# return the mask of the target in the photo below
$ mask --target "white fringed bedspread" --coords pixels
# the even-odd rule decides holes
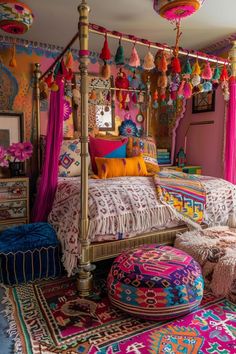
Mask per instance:
[[[118,239],[119,235],[123,236],[126,234],[138,234],[146,232],[153,228],[158,229],[164,226],[167,227],[176,219],[176,215],[169,206],[161,204],[157,197],[155,186],[152,177],[123,177],[104,180],[96,179],[89,179],[89,217],[90,221],[89,234],[89,240],[93,242],[97,241],[101,234],[103,240],[110,240],[109,235],[113,235],[111,239]],[[59,181],[53,207],[48,220],[57,232],[58,237],[61,243],[63,255],[62,261],[69,275],[73,274],[76,270],[80,251],[79,232],[80,222],[80,178],[61,178]],[[236,190],[235,186],[221,179],[201,176],[201,180],[206,192],[206,206],[204,216],[204,222],[210,226],[217,225],[227,225],[230,216],[236,215]]]

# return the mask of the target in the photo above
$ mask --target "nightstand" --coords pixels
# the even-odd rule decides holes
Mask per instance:
[[[1,178],[0,181],[0,231],[4,230],[4,229],[22,224],[25,224],[29,222],[29,178],[25,177],[20,177],[18,178]]]

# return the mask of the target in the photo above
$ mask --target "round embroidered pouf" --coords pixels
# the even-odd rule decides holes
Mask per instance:
[[[153,244],[140,247],[136,249],[124,252],[116,258],[109,273],[107,282],[109,299],[114,306],[130,314],[147,319],[156,320],[165,320],[174,318],[190,312],[200,304],[203,294],[203,280],[200,267],[196,261],[190,256],[184,252],[175,248],[168,246],[161,246]]]

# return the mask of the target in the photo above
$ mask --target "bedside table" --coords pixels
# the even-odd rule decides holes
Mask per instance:
[[[20,177],[18,178],[1,178],[0,181],[0,231],[2,231],[6,228],[28,223],[29,221],[29,177]]]

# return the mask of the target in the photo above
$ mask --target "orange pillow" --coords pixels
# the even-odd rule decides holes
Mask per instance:
[[[148,174],[146,166],[144,159],[140,155],[135,157],[127,158],[105,158],[95,157],[95,159],[98,171],[98,177],[102,179],[109,178],[127,176],[147,176]]]

